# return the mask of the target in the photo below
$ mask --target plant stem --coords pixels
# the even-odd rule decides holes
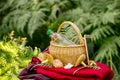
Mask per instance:
[[[112,66],[112,55],[110,51],[110,49],[108,52],[110,60],[110,68],[113,69]]]

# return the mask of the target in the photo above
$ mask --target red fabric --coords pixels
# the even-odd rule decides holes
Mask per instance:
[[[38,59],[39,58],[33,57],[31,63],[33,64],[37,64],[42,62]]]
[[[51,68],[38,66],[36,67],[36,71],[38,74],[42,74],[54,79],[59,80],[112,80],[114,74],[112,70],[106,65],[102,63],[97,62],[97,65],[102,69],[98,70],[95,70],[91,68],[85,68],[80,70],[74,75],[73,76],[73,72],[80,67],[75,67],[70,69],[58,68]]]

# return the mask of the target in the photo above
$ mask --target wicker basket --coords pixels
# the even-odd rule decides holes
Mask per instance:
[[[80,43],[77,45],[63,46],[54,44],[54,43],[52,40],[50,43],[49,50],[51,55],[55,58],[60,59],[63,63],[65,65],[69,63],[73,63],[71,64],[75,65],[79,57],[83,54],[85,54],[87,57],[86,52],[86,50],[84,40],[77,26],[71,22],[70,21],[66,21],[62,23],[59,27],[57,31],[57,33],[60,33],[61,28],[66,25],[71,25],[72,28],[73,26],[73,28],[77,34],[78,40],[79,38]],[[79,65],[78,63],[76,66]]]

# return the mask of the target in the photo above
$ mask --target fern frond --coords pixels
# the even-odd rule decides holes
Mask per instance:
[[[105,12],[107,13],[103,13],[101,16],[101,20],[103,24],[107,24],[110,23],[115,24],[115,17],[113,12]]]
[[[86,33],[90,31],[93,27],[92,24],[90,24],[86,26],[85,27],[82,31],[82,33]]]
[[[52,8],[51,15],[50,13],[49,19],[53,21],[54,20],[58,17],[56,16],[57,14],[57,11],[58,13],[60,9],[59,8],[57,5],[54,5]]]
[[[101,14],[92,14],[91,13],[90,18],[89,20],[93,27],[96,28],[97,26],[101,26],[102,22],[100,18],[101,18]]]
[[[31,17],[28,23],[28,30],[27,28],[28,32],[28,33],[32,39],[32,37],[33,33],[41,26],[42,26],[44,21],[44,17],[47,16],[41,11],[34,11],[33,13],[32,11]]]
[[[92,6],[94,1],[90,0],[92,1],[87,0],[87,2],[84,0],[80,0],[81,4],[81,6],[85,12],[87,12],[91,11]]]
[[[7,10],[10,6],[11,7],[12,4],[13,6],[14,0],[8,0],[6,1],[2,1],[0,2],[2,5],[0,7],[0,12]]]
[[[18,32],[23,33],[24,33],[25,26],[26,26],[29,21],[30,16],[31,18],[31,13],[30,12],[26,12],[26,13],[22,15],[18,18],[16,22],[17,22],[17,26],[16,24],[17,28],[16,28]],[[13,23],[15,23],[14,21]],[[21,24],[21,25],[20,26],[20,24]]]
[[[83,13],[83,10],[79,8],[75,8],[77,9],[70,10],[62,14],[63,17],[64,15],[65,19],[71,19],[72,20],[73,19],[74,21],[78,20],[81,15],[79,15]],[[66,16],[67,15],[69,16]],[[73,17],[74,17],[75,18],[73,18]]]
[[[65,1],[60,0],[63,1],[59,3],[58,1],[60,7],[65,8],[67,8],[67,4],[69,4],[69,1],[67,0],[63,0]]]
[[[113,38],[115,39],[113,41],[118,45],[116,46],[120,47],[120,35],[118,38],[117,36]]]
[[[112,63],[112,66],[115,73],[118,74],[118,71],[115,63]],[[114,79],[117,80],[119,79]]]
[[[106,26],[102,26],[93,30],[93,33],[92,31],[91,36],[94,42],[95,41],[96,42],[98,40],[102,40],[100,39],[105,38],[109,35],[110,35],[114,34],[114,30],[110,27],[112,26],[107,25]]]
[[[11,7],[14,9],[25,9],[23,10],[33,9],[30,7],[33,7],[35,5],[33,1],[31,0],[16,0],[18,1],[14,1],[14,6]]]
[[[109,56],[110,57],[108,53],[109,53],[114,57],[115,56],[119,57],[118,54],[119,53],[117,49],[118,49],[117,45],[119,45],[120,39],[120,37],[116,36],[114,36],[109,38],[108,38],[103,41],[100,48],[97,53],[97,57],[96,55],[95,60],[97,60],[98,62],[98,60],[102,61],[107,57]],[[117,42],[117,43],[116,44],[116,42]]]
[[[114,0],[108,0],[110,1],[106,0],[94,0],[95,2],[93,4],[92,8],[92,12],[96,13],[100,13],[106,11],[108,9],[108,5],[110,5],[114,3]]]
[[[61,10],[66,8],[66,3],[67,5],[69,1],[64,1],[60,0],[56,1],[58,0],[53,0],[51,1],[53,5],[50,7],[51,13],[50,11],[50,16],[48,18],[49,20],[54,21],[56,18],[57,20],[58,15],[63,11]]]

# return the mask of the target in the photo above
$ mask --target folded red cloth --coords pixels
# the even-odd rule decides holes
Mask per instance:
[[[95,70],[92,68],[85,68],[78,71],[77,71],[75,75],[73,75],[74,71],[80,67],[79,65],[79,67],[75,67],[70,69],[59,68],[55,68],[43,67],[39,66],[35,67],[36,69],[37,74],[42,74],[51,78],[58,80],[112,80],[114,74],[112,70],[106,65],[102,63],[96,62],[97,64],[101,69],[99,70]]]
[[[36,66],[36,65],[41,63],[38,58],[34,57],[33,57],[31,62],[32,63],[27,66],[29,67],[27,67],[20,73],[18,77],[21,79],[28,79],[43,80],[112,80],[112,79],[114,75],[113,71],[106,65],[102,63],[98,62],[96,62],[97,64],[101,69],[99,70],[95,70],[91,68],[84,68],[78,71],[73,75],[74,71],[82,66],[71,68],[72,69],[57,68],[44,67],[40,66]]]

